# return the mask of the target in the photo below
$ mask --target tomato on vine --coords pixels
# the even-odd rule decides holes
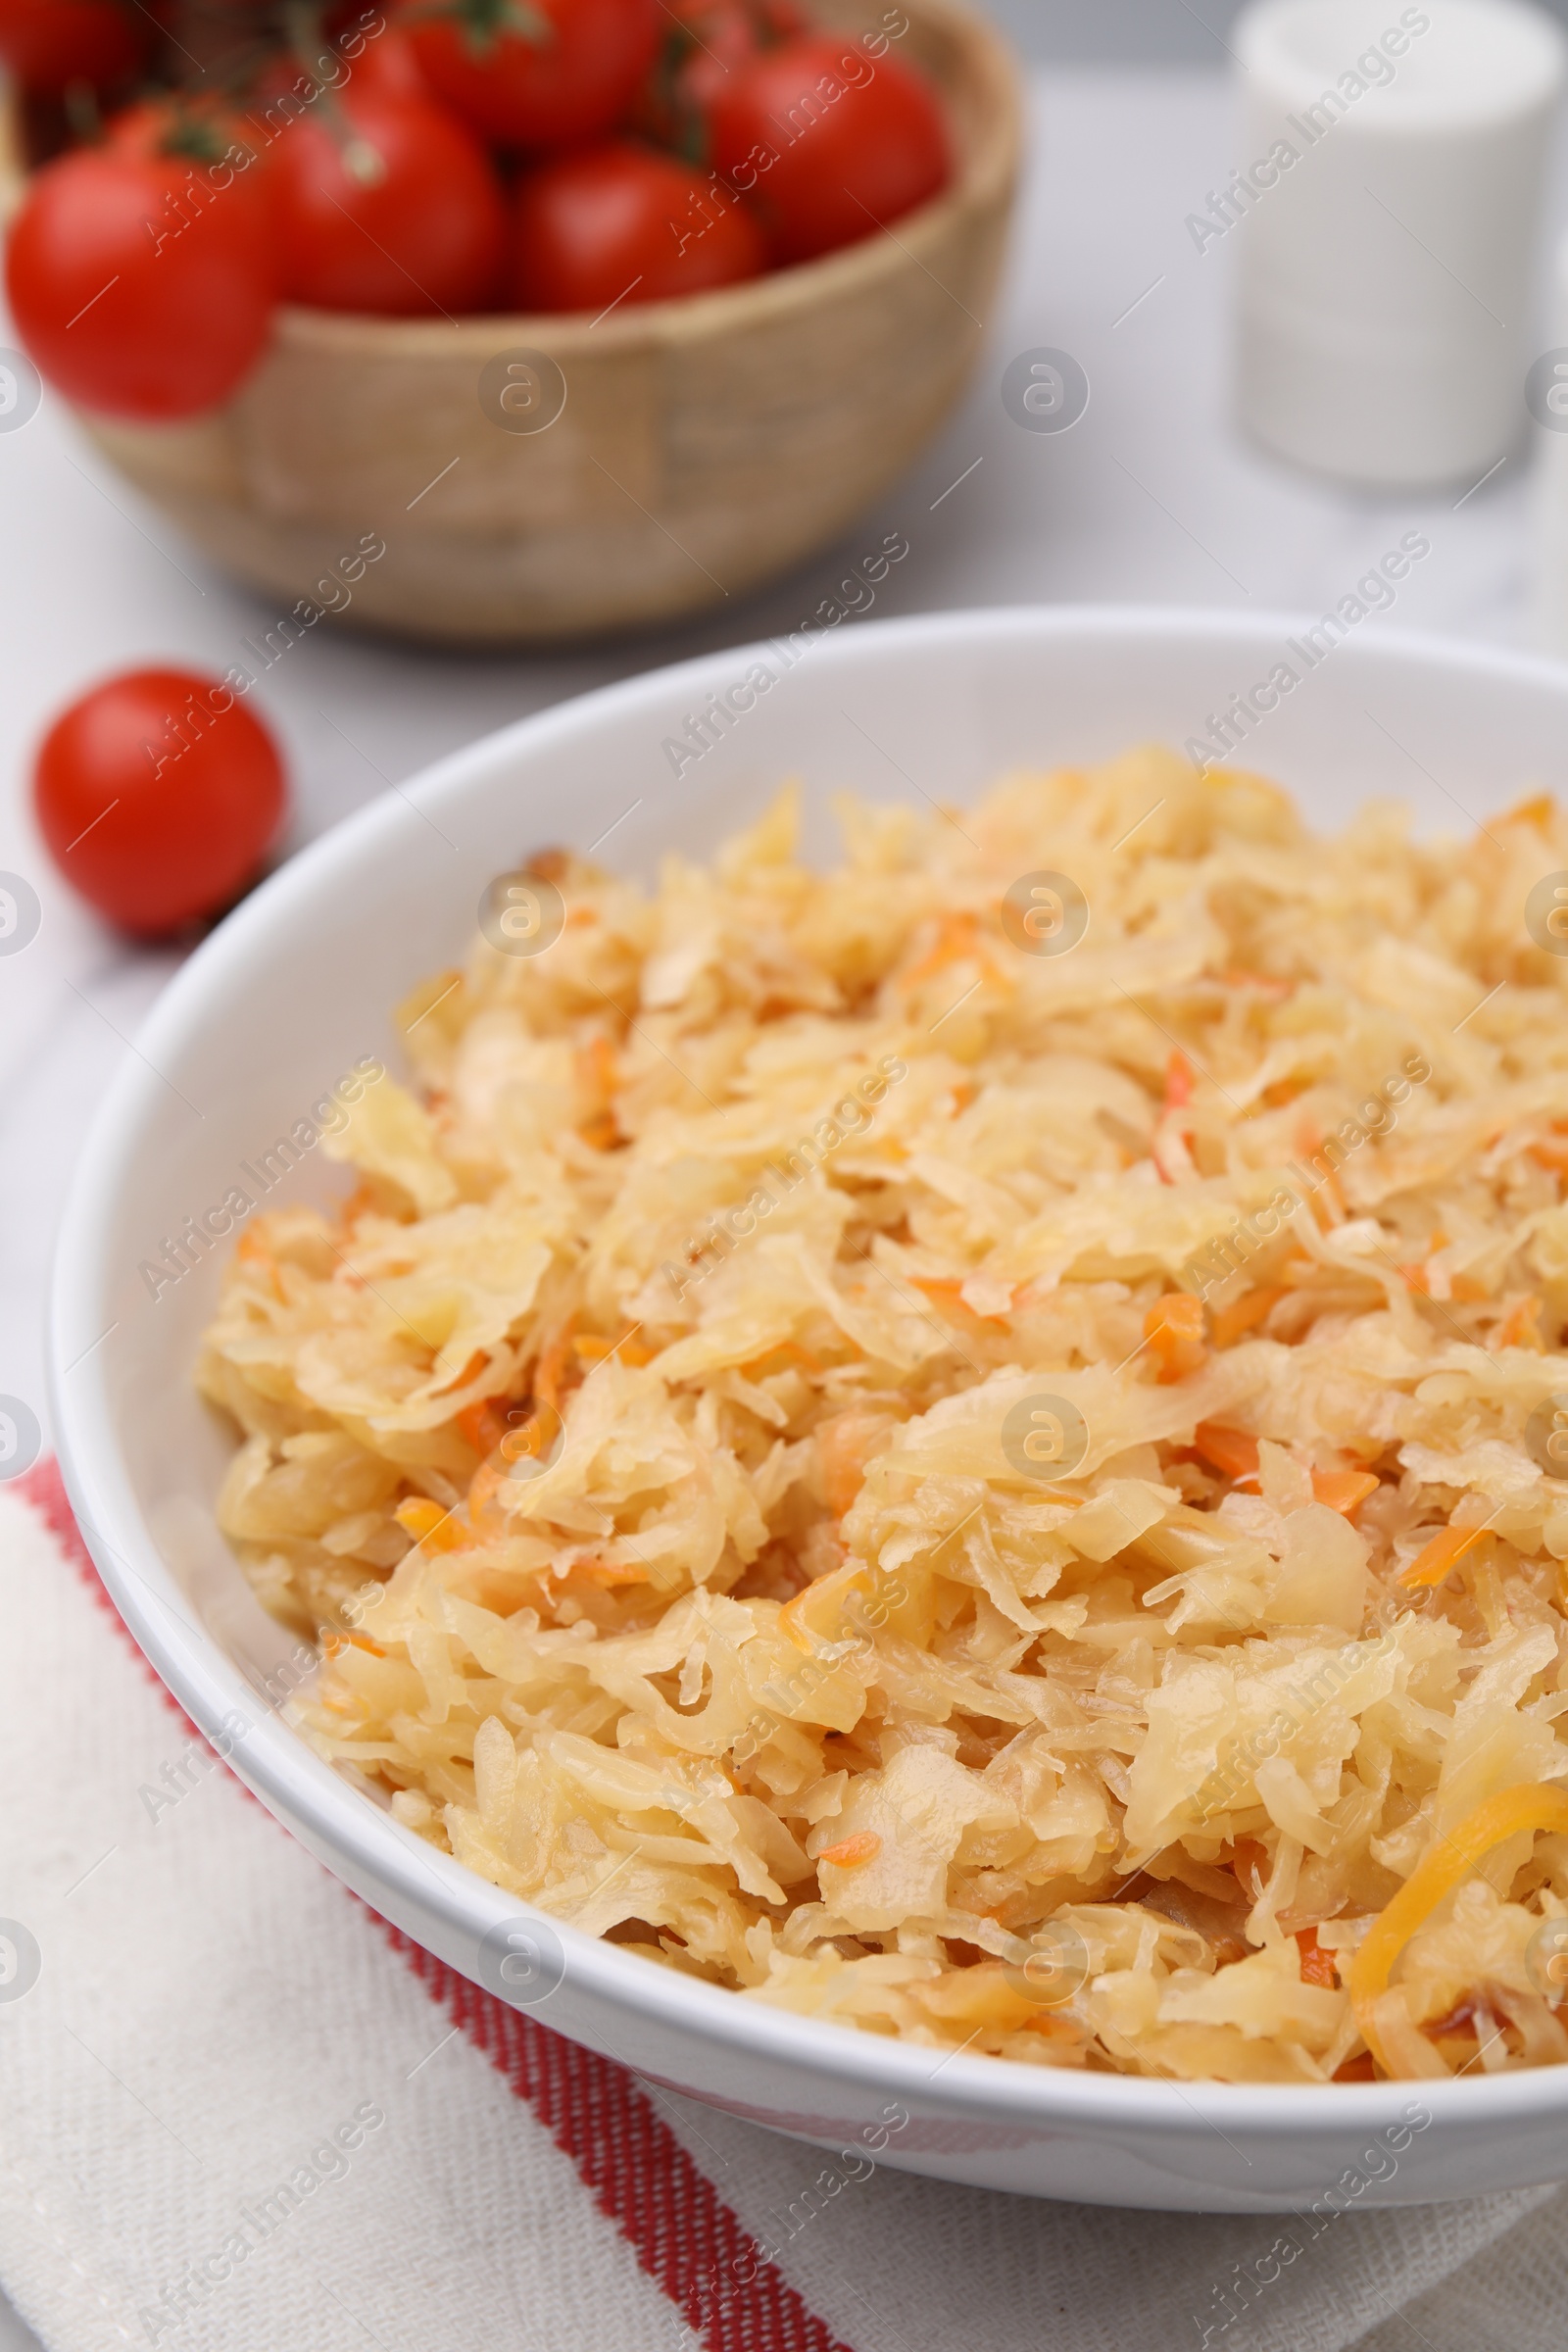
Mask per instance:
[[[232,166],[199,170],[184,156],[126,151],[111,145],[68,154],[35,173],[12,227],[6,261],[6,288],[21,339],[46,378],[87,409],[146,421],[166,421],[215,406],[226,398],[254,367],[268,341],[275,298],[275,265],[264,211],[234,189]]]
[[[924,76],[889,53],[874,57],[862,45],[840,35],[814,34],[763,52],[732,77],[710,109],[711,160],[721,174],[753,203],[766,230],[771,258],[778,264],[800,263],[870,236],[942,190],[950,171],[947,133],[937,96]]]
[[[545,312],[597,312],[620,301],[630,304],[669,299],[742,281],[760,273],[766,259],[760,230],[743,205],[710,174],[627,140],[600,144],[540,165],[520,178],[514,201],[511,294],[520,309]]]
[[[151,23],[125,0],[0,0],[0,56],[23,90],[36,96],[59,98],[75,82],[103,90],[130,79],[143,65],[150,45]]]
[[[485,137],[505,145],[562,147],[598,135],[615,126],[629,109],[656,54],[662,20],[661,0],[405,0],[395,20],[408,36],[430,87]]]
[[[505,204],[495,169],[473,134],[454,116],[426,100],[350,85],[324,94],[279,137],[270,160],[284,293],[295,301],[326,309],[404,316],[482,310],[496,293],[505,240]]]
[[[664,0],[665,23],[658,55],[638,101],[632,124],[652,139],[695,161],[706,155],[708,116],[738,68],[744,68],[763,49],[804,32],[807,22],[793,0]]]

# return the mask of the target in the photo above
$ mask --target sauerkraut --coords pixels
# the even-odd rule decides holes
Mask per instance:
[[[1568,963],[1526,904],[1568,860],[1568,821],[1533,801],[1463,843],[1420,840],[1391,805],[1324,840],[1266,780],[1147,751],[1101,769],[1009,776],[973,810],[842,805],[843,862],[822,874],[799,862],[794,794],[704,864],[668,858],[652,893],[558,851],[528,869],[564,919],[546,948],[492,933],[400,1008],[410,1079],[369,1082],[321,1145],[358,1174],[337,1213],[284,1206],[246,1222],[200,1362],[201,1388],[243,1433],[220,1498],[220,1523],[265,1603],[322,1643],[299,1728],[409,1828],[531,1906],[746,1997],[920,2043],[1043,2064],[1240,2082],[1438,2076],[1568,2060],[1568,1767],[1564,1561],[1568,1559]]]

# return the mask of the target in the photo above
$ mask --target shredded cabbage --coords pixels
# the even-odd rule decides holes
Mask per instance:
[[[798,862],[793,794],[705,866],[670,858],[652,895],[562,852],[534,860],[566,915],[543,953],[514,956],[483,939],[401,1008],[412,1083],[370,1083],[324,1149],[359,1172],[337,1215],[292,1206],[249,1219],[198,1375],[240,1432],[220,1520],[265,1603],[323,1645],[299,1727],[410,1828],[530,1904],[745,1996],[919,2042],[1039,2063],[1244,2082],[1438,2075],[1568,2060],[1568,1838],[1525,1792],[1568,1785],[1568,963],[1530,937],[1525,899],[1568,858],[1568,819],[1536,801],[1467,844],[1422,842],[1384,805],[1320,840],[1265,780],[1144,751],[1099,771],[1011,776],[971,811],[843,806],[844,863],[822,876]],[[1420,1881],[1350,1999],[1355,1953],[1443,1840],[1475,1860]]]

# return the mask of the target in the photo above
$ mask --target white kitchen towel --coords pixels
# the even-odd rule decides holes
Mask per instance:
[[[192,1733],[129,1643],[76,1544],[51,1472],[0,1492],[0,2281],[51,2352],[1560,2352],[1568,2304],[1568,2190],[1535,2189],[1446,2208],[1342,2216],[1288,2266],[1268,2258],[1273,2223],[1060,2206],[932,2183],[883,2168],[824,2194],[816,2152],[659,2090],[495,2001],[394,1935],[289,1839]]]

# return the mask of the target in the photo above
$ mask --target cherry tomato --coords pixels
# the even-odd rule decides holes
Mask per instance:
[[[40,96],[59,97],[74,82],[85,82],[99,89],[126,80],[140,69],[149,45],[151,26],[126,1],[117,0],[0,0],[0,55],[24,90]]]
[[[270,99],[288,88],[311,104],[324,85],[328,91],[340,90],[351,82],[360,93],[373,89],[383,96],[431,100],[436,96],[420,70],[408,35],[392,29],[379,9],[366,9],[356,0],[348,0],[348,6],[329,10],[321,22],[322,38],[319,46],[312,44],[320,73],[311,74],[292,53],[276,57],[263,69],[259,84]]]
[[[514,201],[512,296],[520,309],[547,312],[600,311],[617,299],[637,303],[668,299],[737,282],[760,273],[765,260],[762,235],[745,208],[709,174],[624,140],[581,150],[537,167],[519,181]]]
[[[5,273],[11,309],[24,343],[41,370],[66,396],[88,409],[154,422],[197,413],[224,401],[253,367],[268,341],[274,299],[274,262],[260,208],[235,191],[230,168],[200,171],[182,157],[139,156],[102,147],[64,156],[33,176],[11,233]]]
[[[862,239],[938,193],[950,175],[948,140],[937,97],[923,76],[889,53],[875,59],[860,45],[839,36],[811,35],[763,53],[732,77],[711,108],[711,158],[723,177],[749,198],[764,223],[772,257],[779,263],[801,262]]]
[[[342,52],[348,78],[361,93],[373,88],[378,94],[390,97],[433,99],[434,93],[420,69],[412,43],[406,35],[386,24],[383,18],[381,31],[366,35],[355,50]]]
[[[807,22],[791,0],[664,0],[666,19],[658,55],[640,96],[632,123],[640,132],[695,161],[706,155],[708,116],[737,68],[747,66],[760,49],[804,32]]]
[[[459,120],[431,102],[356,89],[352,81],[291,122],[270,154],[285,294],[297,302],[331,310],[404,316],[480,310],[495,293],[505,241],[505,207],[499,180],[483,149]]]
[[[179,157],[205,170],[236,160],[232,150],[242,148],[249,166],[261,158],[265,142],[240,113],[220,99],[184,91],[173,91],[135,101],[113,116],[104,127],[103,141],[113,152],[145,158]]]
[[[618,122],[629,109],[656,53],[662,18],[660,0],[405,0],[399,16],[430,86],[488,139],[511,145],[565,146],[600,134]]]
[[[55,719],[38,752],[34,777],[35,811],[45,841],[63,875],[109,920],[138,937],[158,937],[225,906],[254,876],[285,814],[286,791],[281,758],[270,733],[230,687],[215,679],[175,670],[146,669],[115,677],[87,694]]]
[[[248,212],[258,251],[266,253],[273,277],[278,267],[268,167],[269,143],[255,125],[222,100],[179,91],[139,102],[118,113],[105,127],[105,144],[111,152],[149,161],[161,167],[172,165],[192,175],[192,191],[186,210],[199,194]]]

